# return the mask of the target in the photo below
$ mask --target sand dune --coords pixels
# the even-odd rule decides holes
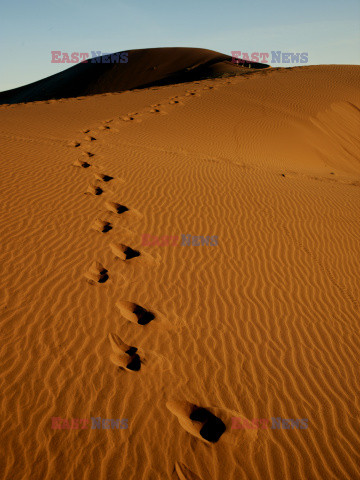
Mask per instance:
[[[224,74],[247,73],[249,69],[257,69],[268,68],[266,64],[245,61],[241,64],[233,64],[231,56],[205,49],[168,47],[162,48],[132,50],[128,52],[126,64],[116,61],[116,56],[111,63],[104,63],[105,59],[103,56],[87,60],[87,63],[79,63],[64,71],[30,84],[14,89],[0,93],[0,104],[8,104],[56,99],[123,91],[153,86],[187,82]],[[107,56],[106,61],[112,61],[111,57]],[[120,55],[120,51],[112,56]]]
[[[77,98],[1,106],[1,285],[0,294],[2,447],[0,465],[4,480],[31,479],[157,479],[204,480],[355,479],[359,478],[359,363],[360,115],[359,66],[315,66],[286,69],[263,69],[244,76],[203,80],[119,93],[89,96],[92,86]],[[84,420],[94,418],[125,419],[129,428],[93,428]],[[143,245],[143,235],[179,237],[179,245]],[[293,419],[291,427],[260,428],[255,419]],[[217,236],[218,245],[196,245],[198,236]],[[64,429],[53,428],[53,419],[67,419]],[[191,235],[193,244],[181,245],[181,235]],[[238,428],[241,422],[255,427]]]

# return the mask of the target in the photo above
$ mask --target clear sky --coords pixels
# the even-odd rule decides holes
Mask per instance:
[[[206,48],[231,55],[231,51],[236,50],[249,53],[274,51],[308,53],[308,64],[360,64],[360,0],[272,0],[220,0],[182,0],[177,2],[170,0],[0,0],[0,38],[1,44],[0,91],[17,87],[43,78],[72,66],[66,63],[51,63],[51,51],[55,50],[69,53],[99,51],[106,53],[141,48],[168,47],[195,47]]]

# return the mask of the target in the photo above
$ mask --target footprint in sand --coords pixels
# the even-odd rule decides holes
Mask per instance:
[[[97,179],[105,182],[108,182],[114,179],[114,177],[104,174],[98,173],[97,173],[96,172],[95,176]]]
[[[84,140],[91,141],[95,141],[96,139],[96,138],[90,135],[86,135],[84,138],[86,139]]]
[[[96,154],[89,152],[86,151],[82,152],[83,154],[90,158],[94,156]]]
[[[72,141],[74,142],[70,142],[68,145],[71,147],[79,147],[81,145],[80,142],[76,141]]]
[[[161,257],[157,254],[149,254],[146,250],[142,249],[135,249],[130,246],[123,243],[116,243],[114,242],[109,245],[113,254],[114,254],[116,260],[121,260],[126,263],[127,266],[124,268],[131,268],[137,266],[147,267],[157,265],[161,262]],[[142,217],[135,214],[131,219],[131,221],[140,220],[138,219]],[[132,209],[131,212],[135,212]]]
[[[154,313],[134,303],[126,301],[121,300],[116,303],[116,306],[119,310],[122,316],[131,322],[137,324],[142,325],[146,325],[153,321],[156,317]]]
[[[173,401],[166,404],[167,408],[178,418],[179,422],[186,431],[195,436],[203,439],[211,443],[216,443],[227,429],[223,421],[208,410],[202,407],[197,406],[188,402],[175,402]]]
[[[89,195],[93,195],[98,196],[102,194],[104,192],[102,188],[98,186],[94,185],[89,185],[85,194]]]
[[[88,162],[80,160],[81,159],[77,159],[73,164],[73,166],[77,167],[88,168],[92,165],[88,163]]]
[[[130,209],[125,206],[118,203],[112,202],[106,202],[105,205],[108,211],[118,214],[121,214],[127,211],[130,211],[128,210]]]
[[[160,256],[154,256],[142,250],[138,250],[134,249],[127,245],[120,243],[112,243],[108,246],[110,246],[112,252],[115,256],[115,258],[123,261],[130,267],[138,266],[137,267],[143,266],[146,267],[154,266],[154,264],[158,265],[160,262]]]
[[[135,250],[128,246],[123,244],[119,244],[111,243],[110,247],[115,256],[124,261],[129,260],[136,257],[138,257],[142,254],[137,250]]]
[[[115,305],[121,316],[125,319],[133,323],[142,327],[149,325],[153,328],[161,327],[162,330],[167,329],[177,329],[181,323],[178,317],[174,314],[170,314],[170,318],[157,310],[140,305],[136,303],[124,300],[118,300]]]
[[[103,125],[99,127],[98,126],[99,130],[110,130],[110,126],[106,125]]]
[[[107,221],[99,220],[101,219],[96,219],[92,227],[93,229],[102,233],[106,233],[110,231],[113,227],[111,223]]]
[[[121,340],[119,336],[111,332],[108,337],[114,354],[111,354],[110,358],[113,363],[121,369],[125,369],[133,371],[139,371],[141,367],[142,362],[136,347],[130,346],[126,344]]]
[[[164,111],[159,109],[160,108],[152,108],[148,111],[151,113],[159,114],[160,115],[165,115],[168,113]]]
[[[169,104],[177,104],[181,105],[182,103],[178,100],[174,98],[175,99],[170,99]]]
[[[105,283],[109,278],[108,273],[107,275],[108,270],[107,269],[103,267],[103,265],[96,261],[94,261],[85,275],[89,283],[93,284],[98,283]]]
[[[85,129],[80,132],[84,133],[85,133],[85,134],[90,132],[90,129]]]
[[[135,114],[131,114],[120,117],[121,120],[126,121],[133,121],[138,123],[142,121],[138,116],[140,114],[136,113]]]

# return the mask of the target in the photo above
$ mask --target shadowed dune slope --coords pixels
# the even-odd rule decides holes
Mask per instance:
[[[186,82],[219,75],[226,73],[236,74],[248,70],[248,67],[259,69],[268,67],[268,65],[254,62],[246,62],[242,65],[233,64],[230,56],[206,49],[192,48],[177,48],[161,48],[132,50],[128,52],[128,63],[103,63],[106,57],[98,57],[85,63],[75,65],[64,71],[30,84],[0,93],[0,104],[8,104],[46,100],[56,98],[64,98],[112,92],[118,92],[153,85],[161,85]],[[111,57],[105,60],[111,61]]]

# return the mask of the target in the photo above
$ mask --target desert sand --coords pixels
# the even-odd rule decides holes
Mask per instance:
[[[1,444],[0,469],[5,480],[32,479],[217,480],[360,479],[359,389],[360,153],[360,67],[331,65],[257,70],[241,76],[218,78],[78,97],[0,106],[1,136],[1,293]],[[218,245],[142,245],[142,236],[218,236]],[[127,428],[53,428],[52,419],[127,419]],[[307,419],[308,428],[233,428],[233,419]]]

